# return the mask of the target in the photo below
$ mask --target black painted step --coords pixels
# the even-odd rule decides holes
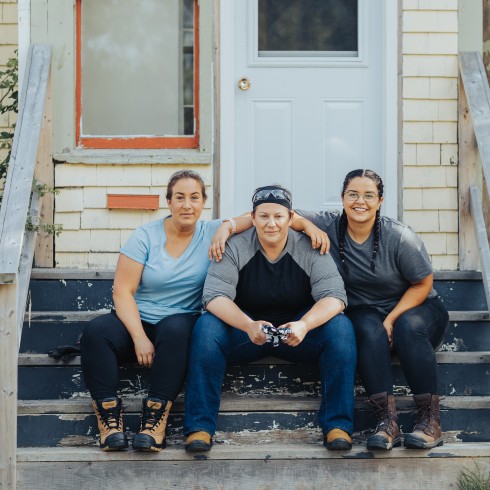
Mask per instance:
[[[30,287],[31,304],[29,308],[33,311],[93,311],[112,307],[112,287],[113,271],[107,271],[98,274],[93,272],[59,271],[50,272],[39,270],[33,271]],[[466,310],[470,311],[487,310],[487,306],[480,274],[476,273],[469,274],[455,272],[451,273],[435,273],[434,286],[449,310]]]
[[[265,397],[242,397],[224,395],[218,419],[218,430],[217,439],[238,437],[240,433],[242,438],[256,434],[273,431],[299,431],[312,442],[322,439],[317,423],[317,411],[320,399],[287,396]],[[19,401],[18,440],[21,447],[38,446],[47,447],[57,445],[84,445],[96,443],[97,424],[88,399],[80,399],[66,401],[52,400],[40,402]],[[490,416],[490,409],[485,398],[473,397],[454,397],[441,401],[441,416],[445,440],[473,442],[490,441],[490,427],[487,422]],[[360,444],[365,438],[365,431],[371,429],[375,423],[363,400],[359,399],[356,404],[355,431],[355,438]],[[182,431],[183,401],[178,399],[169,418],[168,434],[173,444],[182,443]],[[124,428],[131,435],[138,429],[140,400],[130,399],[125,401]],[[400,424],[405,431],[410,431],[414,421],[413,409],[414,405],[410,397],[397,397]]]
[[[287,393],[317,396],[319,392],[319,371],[313,366],[281,363],[277,360],[267,359],[258,363],[228,367],[222,391],[237,394],[274,394]],[[60,399],[86,394],[78,359],[66,365],[55,361],[45,355],[23,355],[19,359],[19,399]],[[490,395],[490,352],[465,353],[441,352],[437,355],[439,366],[439,393],[444,396],[463,395],[483,396]],[[121,366],[119,391],[123,395],[134,395],[143,396],[147,389],[147,370],[136,365]],[[407,394],[408,390],[404,376],[399,365],[393,364],[395,394]],[[362,393],[362,388],[358,384],[358,391]]]
[[[59,345],[72,345],[76,343],[87,322],[102,312],[49,312],[41,313],[37,312],[25,321],[21,341],[20,352],[29,353],[46,353],[51,349]],[[459,318],[451,321],[443,344],[440,350],[460,352],[467,351],[490,351],[490,320],[482,320],[490,315],[485,312],[476,317],[475,312],[465,312],[458,315],[451,312],[450,318]]]

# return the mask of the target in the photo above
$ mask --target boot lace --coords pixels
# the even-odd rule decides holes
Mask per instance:
[[[412,414],[415,414],[417,418],[413,431],[429,432],[433,435],[433,429],[431,425],[432,421],[436,422],[434,414],[435,410],[431,402],[428,406],[423,406],[419,408],[412,412]],[[440,396],[439,402],[445,398]]]
[[[121,420],[121,415],[122,407],[115,407],[110,409],[99,409],[99,414],[103,424],[109,429],[116,429],[118,430],[122,427],[120,426]]]
[[[378,421],[375,430],[374,428],[374,433],[384,431],[391,435],[392,429],[392,425],[395,419],[395,416],[389,410],[387,406],[382,405],[373,399],[368,399],[367,402],[373,409],[370,415],[376,417]]]
[[[152,430],[157,428],[162,421],[165,412],[166,404],[167,403],[163,402],[161,408],[147,407],[144,408],[141,418],[141,430]]]

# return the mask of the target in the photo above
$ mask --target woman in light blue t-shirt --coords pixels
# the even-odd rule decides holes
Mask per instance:
[[[117,395],[118,367],[119,363],[136,362],[151,369],[148,397],[143,400],[140,430],[133,439],[132,448],[144,451],[159,451],[165,447],[165,429],[170,407],[184,384],[189,339],[195,322],[202,310],[201,302],[202,290],[209,263],[208,251],[214,234],[219,231],[213,242],[218,255],[230,233],[248,228],[251,220],[247,217],[227,220],[199,221],[207,197],[203,180],[197,173],[185,170],[174,173],[168,182],[166,198],[171,215],[166,218],[151,222],[136,229],[121,250],[115,274],[113,295],[114,309],[111,313],[95,318],[85,329],[82,338],[82,368],[86,385],[92,397],[100,434],[100,445],[103,450],[116,450],[128,448],[128,441],[122,425],[122,401]]]

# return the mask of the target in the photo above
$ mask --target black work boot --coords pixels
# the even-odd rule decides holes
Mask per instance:
[[[395,399],[393,395],[388,395],[387,392],[371,395],[367,402],[373,409],[378,421],[374,434],[368,437],[367,442],[367,449],[374,450],[379,449],[388,450],[401,445],[400,431],[398,424],[396,409]]]
[[[140,430],[133,438],[132,446],[134,450],[149,451],[160,451],[166,447],[166,437],[165,433],[166,429],[167,421],[172,402],[154,398],[147,398],[142,401],[142,410]]]
[[[417,409],[417,415],[418,417],[412,432],[405,435],[404,440],[404,447],[414,449],[429,449],[443,445],[442,432],[440,422],[439,396],[428,393],[413,396]]]
[[[120,450],[128,447],[128,442],[127,437],[123,430],[122,413],[122,401],[118,398],[107,398],[99,400],[92,400],[92,404],[97,418],[100,437],[100,446],[102,450],[107,451]]]

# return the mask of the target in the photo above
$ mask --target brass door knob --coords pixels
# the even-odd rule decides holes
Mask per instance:
[[[238,88],[243,91],[246,91],[250,89],[251,87],[251,81],[247,78],[241,78],[238,82]]]

